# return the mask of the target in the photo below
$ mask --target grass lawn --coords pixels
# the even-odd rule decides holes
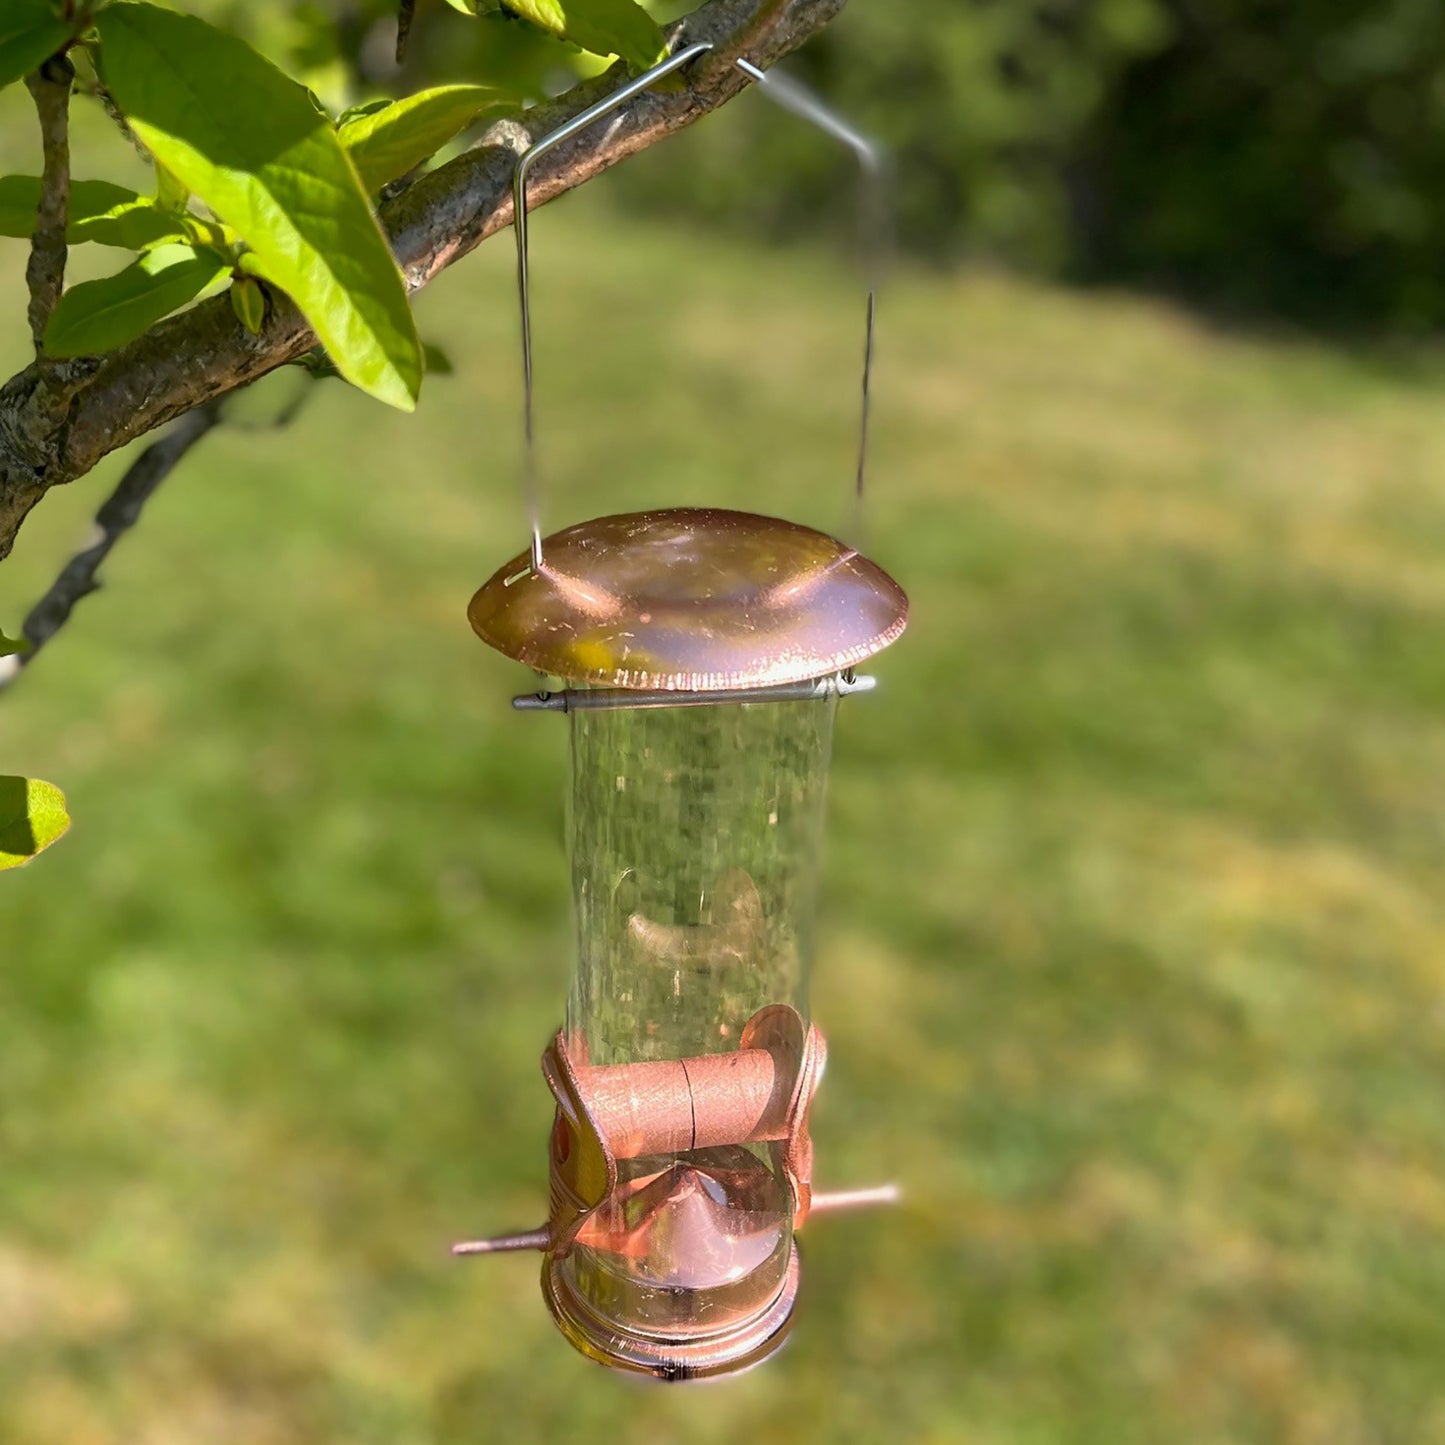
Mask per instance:
[[[815,1129],[824,1184],[902,1180],[907,1204],[809,1231],[800,1326],[781,1358],[733,1384],[672,1390],[631,1385],[583,1363],[552,1331],[530,1256],[454,1265],[449,1240],[541,1220],[550,1104],[535,1061],[561,1010],[570,949],[561,832],[564,725],[508,710],[526,676],[475,641],[462,614],[471,590],[526,540],[517,479],[518,381],[507,239],[445,276],[419,303],[423,327],[457,362],[407,419],[332,385],[290,432],[219,432],[166,487],[67,632],[0,704],[0,765],[62,783],[78,821],[52,853],[0,882],[0,1441],[7,1445],[414,1445],[489,1441],[974,1442],[978,1445],[1445,1442],[1445,379],[1299,343],[1233,337],[1147,301],[1062,293],[986,276],[901,275],[883,300],[870,549],[912,592],[914,627],[878,665],[880,692],[841,707],[815,1011],[833,1046]],[[810,252],[767,252],[617,220],[583,196],[537,221],[538,402],[550,525],[647,504],[714,502],[846,526],[860,301],[846,272]],[[114,464],[43,505],[0,577],[0,621],[13,627],[117,473]],[[10,358],[20,355],[20,248],[4,253]],[[275,378],[236,409],[261,415],[291,384]]]

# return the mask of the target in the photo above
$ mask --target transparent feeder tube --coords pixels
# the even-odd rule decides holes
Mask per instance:
[[[788,1004],[805,1017],[835,698],[796,702],[572,712],[570,822],[578,958],[567,1014],[567,1048],[575,1064],[624,1084],[647,1073],[619,1068],[733,1053],[750,1018],[766,1005]],[[705,1335],[765,1306],[783,1286],[791,1248],[791,1203],[778,1145],[767,1141],[734,1141],[619,1159],[619,1188],[589,1221],[563,1265],[577,1294],[605,1320],[675,1338]]]

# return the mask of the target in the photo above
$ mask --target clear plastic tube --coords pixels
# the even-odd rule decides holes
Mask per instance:
[[[570,819],[578,961],[566,1018],[569,1054],[578,1067],[613,1071],[621,1066],[674,1061],[735,1051],[749,1019],[768,1004],[787,1003],[805,1015],[835,698],[799,702],[573,712],[571,716],[572,768]],[[764,1307],[781,1290],[791,1249],[791,1204],[776,1145],[757,1138],[619,1158],[619,1189],[589,1219],[564,1265],[574,1292],[596,1313],[625,1327],[680,1339],[706,1335]]]

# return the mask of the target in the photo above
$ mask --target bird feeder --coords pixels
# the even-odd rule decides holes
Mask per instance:
[[[826,1059],[823,1036],[809,1018],[807,996],[833,726],[839,698],[872,688],[854,669],[903,632],[908,602],[898,584],[854,549],[821,532],[779,519],[711,508],[680,508],[604,517],[541,538],[534,508],[531,546],[500,568],[472,599],[468,619],[483,641],[563,687],[515,698],[519,710],[562,712],[571,731],[568,827],[577,955],[563,1025],[543,1054],[542,1071],[557,1105],[549,1146],[550,1211],[542,1229],[456,1246],[458,1253],[540,1249],[544,1297],[561,1331],[583,1353],[607,1365],[673,1380],[722,1374],[759,1362],[786,1337],[799,1285],[796,1233],[814,1211],[890,1198],[890,1189],[814,1194],[809,1114]],[[708,47],[685,49],[535,145],[517,167],[516,207],[531,478],[531,348],[526,259],[526,175],[532,161]]]

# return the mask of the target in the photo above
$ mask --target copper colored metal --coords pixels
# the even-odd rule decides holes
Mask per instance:
[[[724,1146],[673,1160],[661,1168],[655,1159],[630,1176],[608,1200],[589,1216],[573,1243],[614,1259],[646,1262],[649,1281],[670,1290],[706,1289],[713,1305],[701,1323],[686,1321],[688,1333],[710,1333],[719,1294],[732,1295],[730,1313],[736,1316],[767,1303],[777,1289],[774,1278],[760,1298],[754,1274],[775,1252],[784,1232],[774,1205],[774,1180],[752,1152],[739,1146]]]
[[[603,517],[571,527],[544,540],[540,567],[527,550],[500,569],[473,597],[467,613],[477,635],[501,652],[545,674],[578,684],[672,691],[707,692],[800,682],[849,669],[893,642],[906,626],[908,602],[901,588],[875,564],[827,534],[782,520],[720,509],[682,508]]]
[[[791,1169],[812,1158],[807,1136],[807,1107],[820,1070],[822,1038],[787,1004],[762,1009],[744,1029],[739,1052],[668,1062],[599,1067],[573,1063],[562,1032],[544,1054],[543,1069],[559,1103],[552,1139],[552,1215],[543,1273],[544,1295],[563,1333],[582,1352],[612,1366],[678,1379],[734,1372],[755,1363],[776,1348],[786,1333],[797,1288],[796,1251],[790,1249],[781,1288],[765,1263],[788,1238],[762,1195],[754,1213],[745,1201],[758,1183],[785,1173],[793,1205],[809,1197],[811,1181],[792,1178]],[[694,1282],[732,1278],[701,1323],[682,1308],[673,1328],[657,1328],[648,1309],[659,1290],[619,1275],[614,1278],[605,1316],[582,1294],[566,1260],[579,1247],[616,1261],[667,1257],[669,1290],[685,1295]],[[774,1162],[770,1170],[747,1147],[750,1139],[767,1140]],[[648,1169],[653,1154],[673,1162]]]
[[[773,1055],[763,1048],[670,1061],[581,1068],[576,1074],[592,1115],[618,1160],[717,1146],[777,1140],[786,1136],[793,1078],[791,1072],[780,1078]]]
[[[557,1257],[549,1255],[542,1268],[543,1295],[561,1333],[581,1353],[603,1365],[673,1382],[737,1374],[761,1362],[779,1348],[790,1331],[799,1285],[798,1251],[792,1246],[781,1290],[760,1308],[728,1322],[709,1335],[693,1339],[662,1338],[639,1331],[621,1331],[615,1322],[600,1316],[573,1288]]]
[[[790,1185],[796,1224],[800,1225],[810,1202],[812,1151],[807,1119],[827,1054],[822,1034],[788,1004],[763,1007],[743,1028],[738,1051],[668,1062],[599,1066],[575,1063],[561,1030],[543,1055],[543,1071],[558,1103],[552,1143],[552,1226],[555,1246],[565,1252],[584,1218],[618,1190],[618,1160],[727,1144],[771,1142]]]
[[[771,1054],[780,1073],[791,1081],[787,1114],[787,1127],[781,1142],[772,1147],[782,1152],[780,1161],[791,1192],[795,1230],[801,1228],[807,1220],[812,1202],[813,1147],[809,1127],[810,1108],[826,1064],[826,1041],[818,1028],[806,1024],[797,1011],[788,1005],[774,1004],[759,1010],[743,1029],[739,1044],[741,1051],[760,1047]]]
[[[789,1005],[765,1006],[747,1022],[735,1052],[671,1061],[595,1066],[573,1059],[562,1031],[543,1055],[543,1070],[557,1102],[551,1145],[551,1213],[545,1228],[455,1245],[458,1255],[534,1248],[544,1253],[543,1294],[562,1333],[581,1353],[609,1366],[673,1381],[730,1374],[755,1365],[780,1346],[789,1329],[800,1278],[796,1246],[790,1243],[782,1280],[767,1267],[788,1236],[760,1186],[781,1173],[789,1186],[795,1230],[815,1211],[839,1210],[892,1201],[894,1186],[812,1195],[808,1117],[827,1054],[822,1035]],[[605,1313],[583,1291],[567,1262],[573,1251],[618,1262],[667,1260],[665,1283],[649,1286],[621,1272],[610,1276]],[[659,1292],[683,1298],[695,1286],[711,1296],[706,1313],[691,1315],[683,1308],[670,1328],[659,1328],[650,1313]],[[752,1149],[766,1143],[774,1163],[763,1167]]]
[[[591,1112],[560,1031],[543,1055],[542,1070],[557,1103],[551,1140],[550,1199],[549,1226],[551,1231],[550,1254],[564,1256],[587,1216],[617,1190],[618,1167],[607,1138]]]

